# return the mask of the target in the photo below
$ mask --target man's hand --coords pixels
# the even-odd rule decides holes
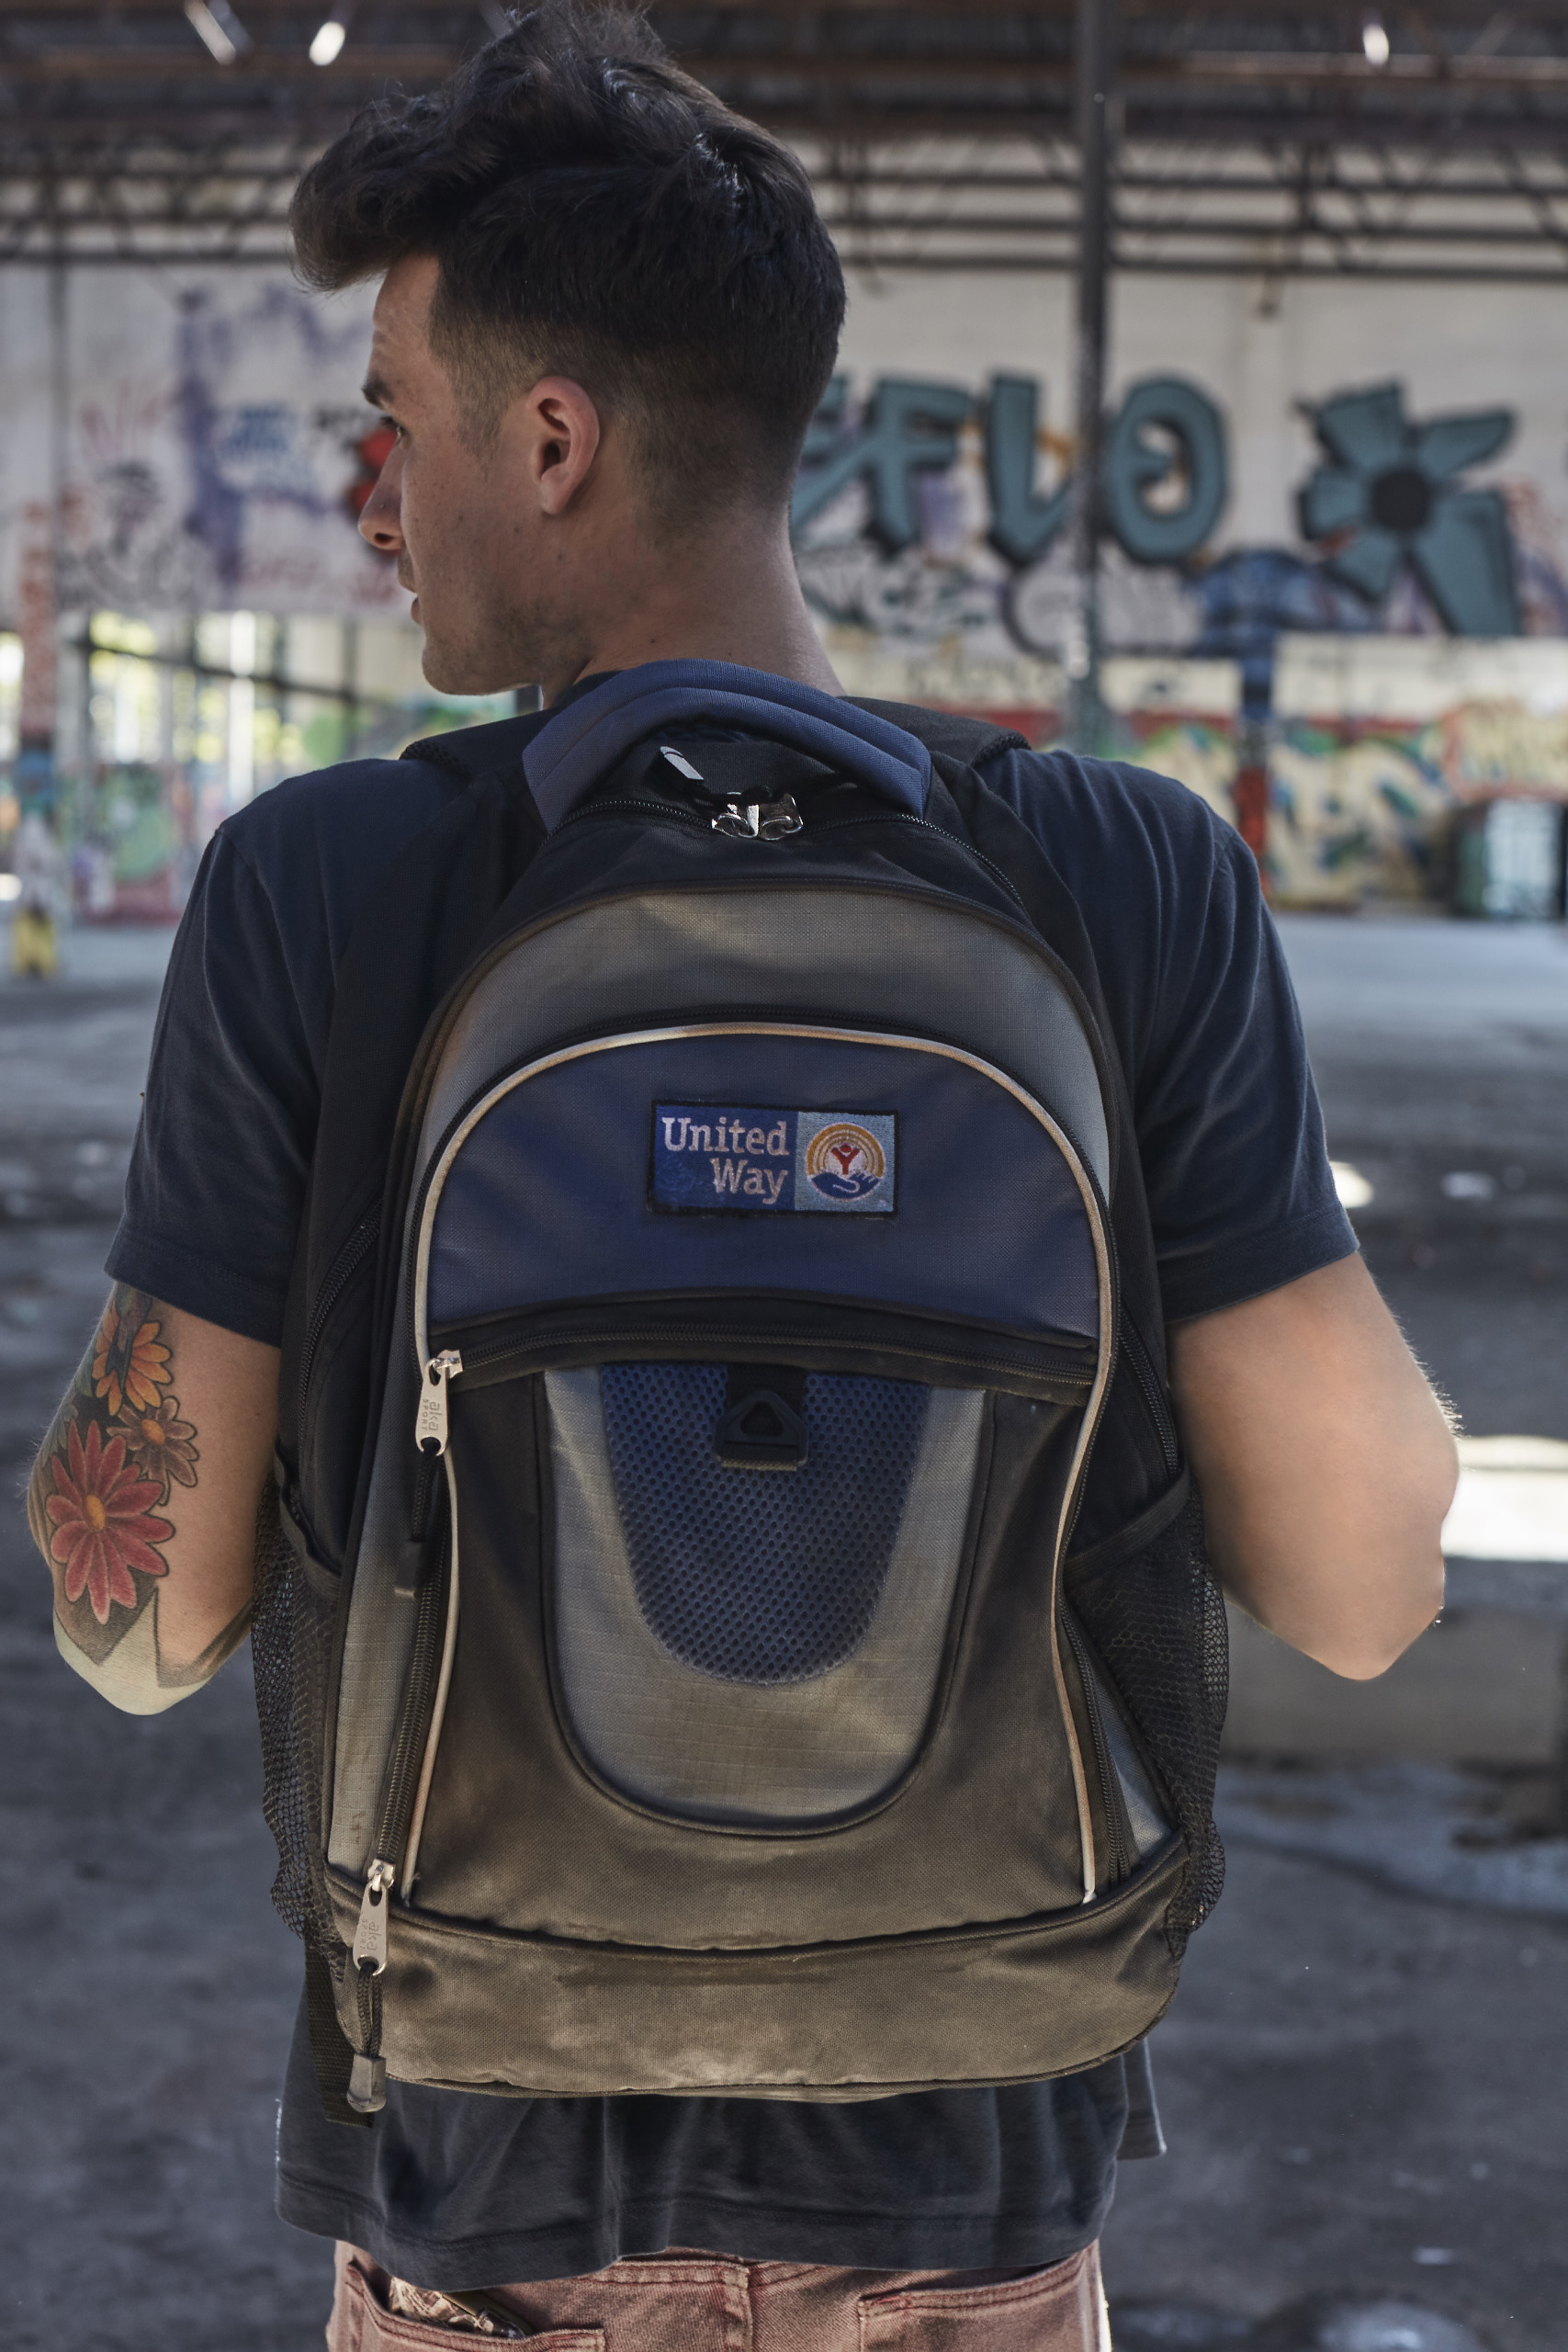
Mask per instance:
[[[275,1443],[278,1352],[122,1286],[117,1287],[38,1457],[28,1490],[29,1526],[54,1577],[56,1638],[66,1660],[112,1702],[130,1713],[158,1713],[209,1679],[243,1637],[252,1606],[256,1518]]]
[[[1265,1628],[1342,1676],[1367,1679],[1383,1672],[1434,1619],[1444,1598],[1440,1530],[1458,1481],[1457,1451],[1445,1416],[1359,1258],[1350,1258],[1245,1304],[1176,1327],[1171,1333],[1171,1379],[1179,1423],[1203,1501],[1212,1559],[1226,1590]]]

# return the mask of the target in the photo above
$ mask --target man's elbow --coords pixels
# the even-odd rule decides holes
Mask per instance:
[[[1401,1570],[1394,1590],[1382,1593],[1376,1616],[1336,1627],[1321,1640],[1303,1645],[1307,1654],[1341,1679],[1369,1682],[1386,1673],[1432,1625],[1444,1605],[1444,1571],[1441,1552],[1436,1546],[1427,1557]]]
[[[164,1712],[206,1685],[245,1637],[252,1612],[249,1604],[189,1666],[173,1667],[159,1654],[154,1607],[143,1611],[123,1640],[100,1659],[93,1659],[72,1637],[57,1614],[53,1620],[56,1645],[62,1657],[97,1694],[120,1712],[141,1717]]]
[[[1342,1679],[1367,1682],[1383,1675],[1428,1630],[1443,1607],[1445,1580],[1440,1532],[1457,1487],[1457,1450],[1445,1424],[1403,1453],[1396,1482],[1385,1464],[1359,1480],[1341,1477],[1322,1489],[1322,1507],[1314,1512],[1307,1502],[1283,1523],[1277,1520],[1261,1551],[1270,1555],[1265,1573],[1258,1575],[1256,1558],[1227,1586],[1265,1628]]]
[[[124,1645],[96,1661],[73,1641],[57,1616],[53,1621],[56,1645],[62,1660],[98,1695],[121,1713],[141,1716],[163,1713],[190,1694],[195,1683],[175,1688],[160,1682],[155,1658],[143,1656],[141,1645]]]

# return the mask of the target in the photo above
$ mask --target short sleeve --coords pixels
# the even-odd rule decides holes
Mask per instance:
[[[1128,1080],[1168,1321],[1189,1319],[1260,1295],[1353,1253],[1358,1244],[1336,1193],[1293,988],[1252,855],[1232,828],[1179,783],[1140,769],[1054,754],[1010,752],[985,765],[984,777],[1033,833],[1077,902],[1089,934],[1116,1048]]]
[[[1336,1192],[1293,989],[1250,851],[1229,830],[1214,841],[1205,888],[1197,876],[1170,929],[1169,970],[1148,1024],[1148,1050],[1135,1079],[1134,1113],[1168,1321],[1189,1319],[1271,1290],[1354,1252],[1357,1242]]]
[[[208,849],[175,942],[155,1027],[145,1095],[129,1171],[124,1215],[107,1262],[110,1275],[243,1336],[277,1345],[319,1110],[319,1072],[269,894],[247,858],[221,828]]]

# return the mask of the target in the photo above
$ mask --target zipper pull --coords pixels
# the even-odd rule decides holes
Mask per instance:
[[[804,821],[792,794],[786,793],[777,800],[761,805],[759,814],[761,838],[771,841],[787,837],[803,831]]]
[[[714,816],[711,820],[711,830],[727,837],[753,840],[760,837],[760,821],[757,804],[740,804],[731,797],[721,814]]]
[[[787,793],[773,802],[741,803],[731,797],[722,813],[711,819],[711,830],[729,838],[773,841],[787,837],[803,830],[804,820],[793,796]]]
[[[382,2110],[386,2103],[386,2064],[382,2058],[356,2052],[353,2059],[346,2098],[347,2104],[357,2113],[370,2115]]]
[[[373,1859],[369,1866],[353,1946],[353,1957],[358,1969],[378,1976],[386,1969],[388,1959],[387,1906],[396,1874],[394,1865],[381,1859]]]
[[[439,1456],[446,1452],[448,1436],[447,1381],[463,1371],[463,1359],[458,1351],[446,1349],[425,1363],[415,1430],[416,1445],[422,1453]]]

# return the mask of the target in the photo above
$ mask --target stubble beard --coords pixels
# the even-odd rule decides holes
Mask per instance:
[[[425,639],[422,665],[424,678],[438,692],[455,695],[490,695],[541,684],[555,692],[580,673],[591,656],[592,636],[576,618],[540,598],[514,598],[473,617],[471,628],[457,634],[430,623],[425,593],[422,588],[420,622]]]

